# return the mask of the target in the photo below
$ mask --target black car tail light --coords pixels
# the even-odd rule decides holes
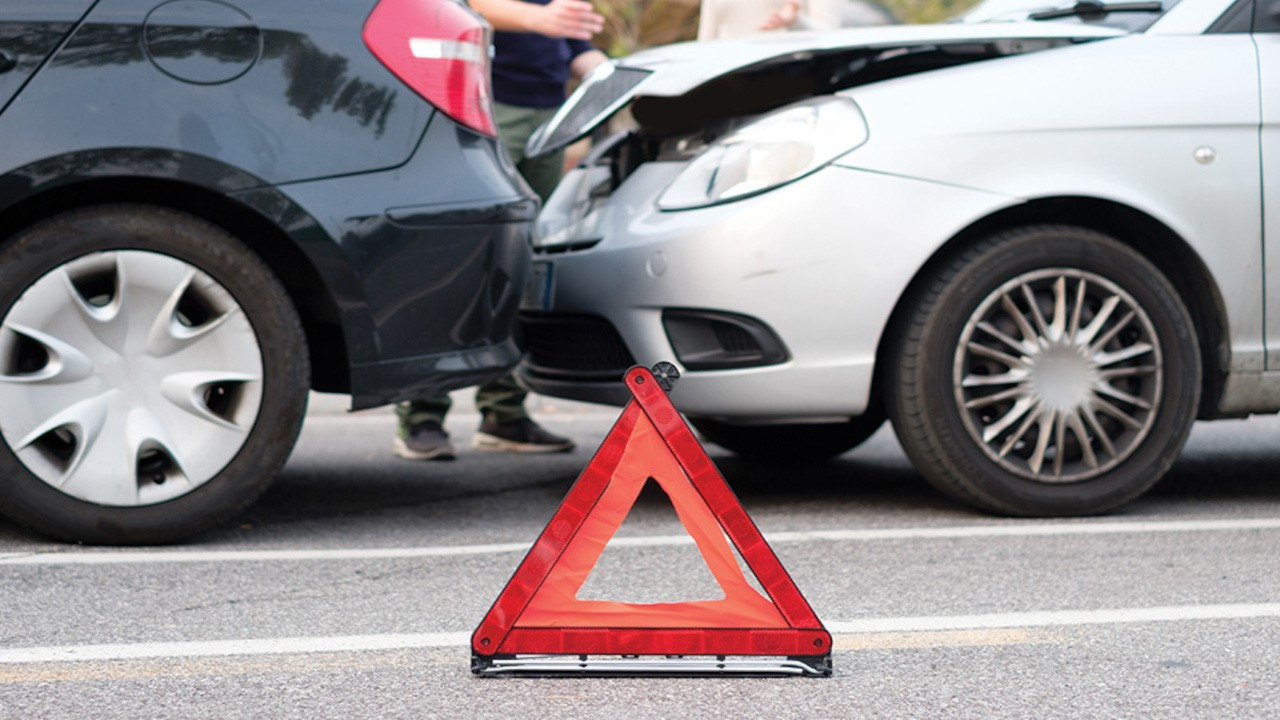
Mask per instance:
[[[665,309],[662,316],[663,325],[679,361],[689,370],[731,369],[779,364],[788,360],[788,352],[772,330],[759,320],[746,316],[715,311],[680,309]]]
[[[489,58],[490,28],[483,20],[455,0],[381,0],[366,20],[363,30],[363,39],[370,51],[394,74],[416,92],[454,120],[485,135],[496,136],[496,129],[492,112]]]

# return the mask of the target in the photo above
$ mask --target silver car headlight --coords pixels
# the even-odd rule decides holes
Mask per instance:
[[[715,141],[696,155],[659,197],[656,205],[663,210],[683,210],[709,206],[759,194],[808,175],[864,143],[869,135],[865,120],[855,101],[841,96],[829,96],[800,102],[770,113]]]

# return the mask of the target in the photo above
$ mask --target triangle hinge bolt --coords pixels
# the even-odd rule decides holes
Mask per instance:
[[[651,369],[653,376],[663,390],[670,393],[680,378],[680,374],[678,370],[672,363],[666,361],[662,361],[655,364]]]

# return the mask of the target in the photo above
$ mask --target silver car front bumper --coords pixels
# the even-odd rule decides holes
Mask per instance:
[[[675,362],[684,376],[675,403],[681,412],[746,420],[809,420],[855,416],[867,409],[878,348],[897,301],[926,261],[960,227],[1013,200],[998,195],[833,165],[762,195],[712,207],[674,212],[658,210],[654,201],[684,164],[652,162],[641,167],[608,198],[584,209],[585,186],[597,181],[586,168],[569,173],[539,219],[544,234],[535,247],[535,290],[526,297],[524,310],[537,313],[599,315],[615,327],[637,364],[648,366],[663,360]],[[663,308],[719,310],[754,317],[772,329],[787,348],[789,358],[779,364],[727,370],[687,370],[673,348],[662,323]],[[521,380],[537,392],[595,402],[624,403],[625,389],[617,382],[538,372],[529,361],[521,367]]]

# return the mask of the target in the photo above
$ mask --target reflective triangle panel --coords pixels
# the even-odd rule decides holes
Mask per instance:
[[[633,398],[472,637],[473,651],[480,656],[527,654],[728,655],[812,656],[829,654],[831,638],[666,395],[647,369],[636,367],[624,377]],[[577,599],[577,594],[649,479],[656,481],[667,494],[685,531],[690,535],[724,595],[723,599],[660,603],[635,603]],[[767,595],[763,595],[748,582],[733,553],[735,547]]]

